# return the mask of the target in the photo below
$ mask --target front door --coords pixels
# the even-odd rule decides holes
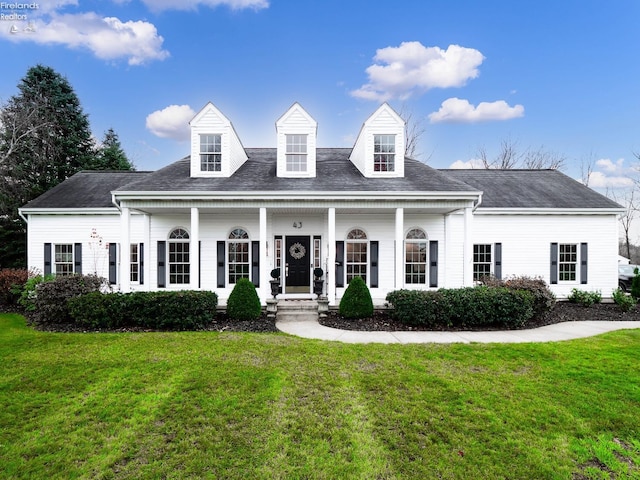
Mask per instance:
[[[310,271],[312,260],[310,248],[310,236],[286,236],[285,274],[286,276],[285,283],[286,287],[285,289],[286,293],[310,293]]]

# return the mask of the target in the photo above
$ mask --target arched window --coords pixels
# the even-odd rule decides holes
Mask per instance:
[[[427,278],[427,258],[428,246],[426,233],[421,228],[413,228],[407,234],[405,240],[405,284],[426,284]]]
[[[348,284],[355,277],[359,276],[367,283],[368,252],[368,242],[366,233],[362,230],[358,228],[354,228],[347,234],[346,247],[346,280]]]
[[[185,229],[177,228],[170,232],[169,237],[169,283],[181,285],[190,283],[190,251],[189,234]]]
[[[250,245],[248,232],[241,228],[236,228],[229,233],[228,242],[228,284],[235,284],[241,278],[249,278],[250,268]]]

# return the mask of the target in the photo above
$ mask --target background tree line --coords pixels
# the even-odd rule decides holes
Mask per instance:
[[[101,142],[97,142],[92,135],[87,114],[83,112],[79,99],[67,79],[48,66],[37,65],[30,68],[18,85],[18,93],[10,98],[0,108],[0,268],[15,267],[26,267],[26,224],[17,212],[19,208],[81,170],[134,170],[133,166],[122,149],[116,132],[111,128],[105,133]]]

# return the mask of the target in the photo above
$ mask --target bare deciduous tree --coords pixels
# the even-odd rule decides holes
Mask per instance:
[[[525,149],[521,149],[517,142],[509,137],[501,141],[499,153],[491,159],[485,147],[479,147],[476,152],[476,156],[481,162],[484,168],[501,169],[513,169],[517,168],[536,169],[552,169],[559,170],[563,168],[566,158],[564,155],[547,150],[542,146],[536,149],[529,147]]]
[[[416,119],[414,116],[412,111],[408,108],[406,104],[402,105],[399,115],[405,122],[405,137],[406,141],[405,152],[405,156],[414,159],[422,155],[418,150],[419,141],[425,132],[424,120],[421,118]]]

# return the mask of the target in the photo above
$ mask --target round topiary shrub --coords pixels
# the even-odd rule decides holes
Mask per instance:
[[[339,304],[339,313],[346,318],[366,318],[373,316],[373,302],[368,288],[362,277],[355,277],[350,282]]]
[[[261,314],[261,304],[255,287],[249,279],[242,278],[238,280],[227,301],[227,313],[230,318],[237,320],[255,320],[259,318]]]

